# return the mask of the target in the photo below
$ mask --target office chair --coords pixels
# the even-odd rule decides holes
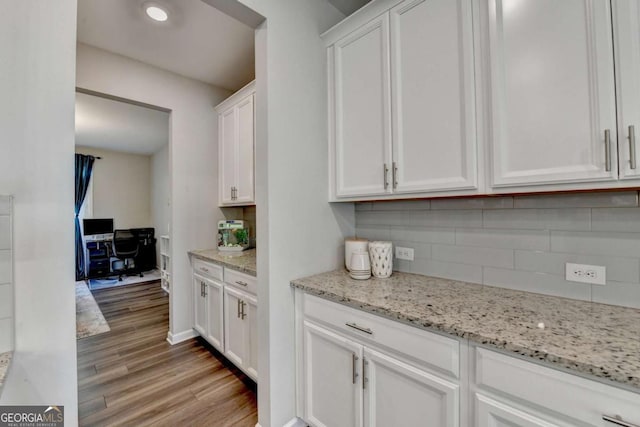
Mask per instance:
[[[113,250],[114,254],[119,260],[123,261],[123,268],[118,272],[119,276],[119,281],[122,281],[122,276],[131,273],[139,273],[140,277],[143,277],[142,271],[137,270],[134,259],[138,256],[139,246],[139,239],[128,229],[114,230],[113,241]]]

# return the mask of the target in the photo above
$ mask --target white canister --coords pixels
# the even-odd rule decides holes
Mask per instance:
[[[350,261],[353,253],[358,252],[368,252],[368,240],[355,237],[345,239],[345,266],[348,271],[351,271],[350,265]]]
[[[371,268],[373,276],[379,278],[386,278],[391,277],[393,265],[393,251],[392,242],[386,241],[375,241],[369,243],[369,251]]]

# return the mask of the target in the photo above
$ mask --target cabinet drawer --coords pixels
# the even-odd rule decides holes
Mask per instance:
[[[223,267],[215,264],[204,261],[200,259],[194,258],[193,261],[193,268],[195,272],[206,277],[219,280],[223,280]]]
[[[257,278],[225,267],[224,278],[225,283],[232,285],[236,287],[257,296]]]
[[[459,378],[460,365],[459,360],[459,341],[449,338],[354,309],[313,296],[304,294],[304,315],[331,326],[338,330],[373,342],[380,347],[384,347],[393,352],[403,354],[420,364],[453,377]]]
[[[476,348],[476,383],[479,389],[483,389],[519,402],[525,401],[528,406],[566,416],[581,424],[603,426],[608,425],[601,420],[603,415],[613,416],[618,415],[626,421],[640,425],[640,394],[635,393],[546,367],[482,348]]]

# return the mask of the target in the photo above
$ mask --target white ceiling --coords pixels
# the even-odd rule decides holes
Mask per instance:
[[[363,6],[372,0],[329,0],[330,3],[339,10],[346,16],[350,15]]]
[[[169,19],[162,24],[147,17],[142,6],[150,1],[144,0],[78,0],[78,41],[147,63],[172,72],[230,90],[235,91],[254,79],[255,70],[254,59],[254,30],[200,0],[155,0],[151,2],[168,9]]]
[[[169,113],[114,100],[99,97],[82,93],[76,93],[76,145],[130,153],[150,155],[158,151],[168,144],[169,138]]]

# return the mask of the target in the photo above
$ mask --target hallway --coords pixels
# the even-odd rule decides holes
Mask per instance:
[[[144,284],[94,291],[93,294],[111,328],[110,332],[78,340],[78,373],[79,419],[82,426],[123,425],[226,426],[253,427],[257,422],[256,385],[203,341],[194,338],[171,347],[166,340],[169,319],[167,295],[161,290],[159,281]]]

